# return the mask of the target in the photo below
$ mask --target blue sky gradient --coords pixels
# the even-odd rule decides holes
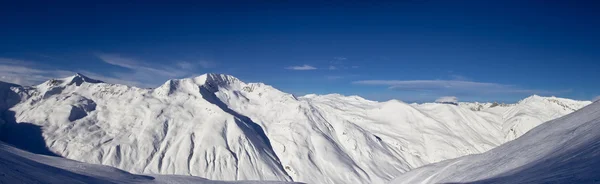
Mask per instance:
[[[409,102],[433,101],[440,96],[456,96],[461,101],[490,101],[513,102],[533,94],[590,100],[600,95],[598,81],[600,74],[600,5],[593,1],[455,1],[416,0],[410,1],[375,3],[319,2],[289,3],[273,2],[251,3],[228,2],[216,3],[171,3],[144,1],[90,3],[86,2],[4,2],[0,9],[0,80],[28,85],[36,84],[48,78],[67,76],[77,72],[109,82],[146,87],[156,87],[171,78],[184,78],[210,72],[230,74],[248,82],[265,82],[283,91],[299,95],[308,93],[358,95],[375,100],[397,99]]]

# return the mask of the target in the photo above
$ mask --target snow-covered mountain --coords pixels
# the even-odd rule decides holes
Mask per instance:
[[[473,183],[600,183],[600,103],[598,101],[576,112],[555,120],[542,124],[515,140],[481,154],[471,155],[425,166],[411,171],[400,176],[391,183],[460,183],[468,182]]]
[[[79,74],[68,78],[50,80],[37,86],[27,87],[5,84],[0,85],[0,110],[5,111],[0,137],[7,142],[37,153],[52,154],[79,161],[112,166],[135,173],[150,173],[192,175],[218,180],[273,180],[315,183],[383,183],[402,173],[426,164],[486,151],[517,137],[543,122],[568,114],[590,103],[559,98],[532,96],[515,104],[503,105],[478,105],[462,103],[457,105],[431,103],[423,104],[408,104],[395,100],[383,102],[370,101],[357,96],[327,95],[310,95],[296,97],[261,83],[245,83],[230,75],[206,74],[193,78],[170,80],[155,89],[147,89],[104,83]],[[23,138],[23,134],[36,137]]]
[[[460,106],[469,108],[469,109],[482,112],[481,114],[489,113],[496,117],[502,117],[502,131],[505,136],[505,142],[512,140],[522,135],[531,129],[549,120],[561,117],[585,106],[591,103],[590,101],[585,101],[585,102],[568,99],[553,97],[542,97],[535,95],[533,95],[515,104],[482,103],[461,103]],[[541,107],[547,107],[543,110],[540,110]]]
[[[290,182],[264,181],[220,181],[208,180],[203,178],[190,176],[164,175],[136,175],[112,167],[79,162],[58,157],[54,157],[34,154],[21,150],[15,148],[0,141],[0,179],[0,183],[80,183],[91,184],[96,183],[100,184],[111,183],[138,183],[175,184],[180,183],[185,184],[189,183],[200,184],[278,184],[288,183],[293,184]]]

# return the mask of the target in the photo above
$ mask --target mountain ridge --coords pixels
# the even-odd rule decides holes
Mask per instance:
[[[598,159],[598,153],[600,149],[600,137],[598,133],[600,125],[600,102],[595,102],[573,113],[540,125],[524,135],[512,141],[480,154],[470,155],[424,166],[403,174],[390,183],[518,183],[597,183],[600,179],[598,172],[600,163]]]
[[[272,89],[276,89],[271,86],[264,83],[259,82],[253,83],[246,83],[241,80],[233,75],[218,73],[207,73],[203,74],[193,77],[174,79],[167,80],[165,83],[154,88],[139,88],[139,87],[122,84],[114,84],[106,83],[103,81],[91,78],[81,73],[76,73],[72,76],[56,79],[50,79],[40,84],[55,83],[54,81],[61,81],[59,82],[66,81],[67,85],[74,84],[80,85],[82,83],[103,83],[113,85],[120,85],[134,88],[145,89],[155,89],[160,88],[166,85],[168,86],[169,82],[176,81],[180,81],[191,80],[198,84],[203,84],[207,83],[213,85],[224,87],[229,87],[228,84],[239,84],[252,86],[257,87],[267,87]],[[523,101],[527,101],[533,99],[555,99],[568,100],[582,102],[589,101],[587,100],[574,100],[566,98],[562,98],[554,96],[549,96],[547,97],[534,94],[532,95],[513,103],[501,103],[506,105],[522,103]],[[342,97],[354,98],[368,100],[360,96],[356,95],[345,95],[337,93],[329,93],[327,94],[308,94],[300,96],[305,98],[319,96],[334,96],[338,95]],[[465,104],[492,104],[498,102],[486,102],[473,101],[469,102],[458,102]],[[429,102],[415,103],[417,104],[434,103],[433,101]],[[398,99],[391,99],[386,101],[394,100],[403,101]],[[14,84],[13,85],[20,86],[22,85]],[[377,101],[380,102],[386,102],[384,101]],[[33,86],[39,86],[38,84]],[[29,87],[27,86],[21,86],[24,87]]]
[[[25,122],[41,128],[41,141],[45,143],[50,151],[64,157],[84,162],[108,165],[136,173],[185,174],[220,180],[237,180],[241,179],[295,181],[314,183],[380,183],[388,181],[399,174],[423,165],[469,154],[480,153],[521,135],[538,122],[530,119],[547,120],[569,113],[572,109],[544,103],[533,103],[534,108],[531,112],[522,110],[530,104],[488,108],[479,112],[459,106],[443,104],[409,104],[396,100],[381,102],[367,100],[358,96],[328,95],[308,95],[297,97],[262,83],[246,83],[230,75],[216,74],[206,74],[193,78],[173,79],[154,89],[145,89],[116,84],[100,83],[80,75],[68,77],[60,82],[48,82],[32,87],[10,87],[10,93],[18,94],[17,104],[7,105],[11,114],[4,114],[13,118],[8,127],[15,129]],[[510,128],[518,125],[518,129],[508,137],[503,124]],[[576,102],[573,110],[590,103]],[[514,121],[506,122],[512,117],[520,117],[527,115]]]

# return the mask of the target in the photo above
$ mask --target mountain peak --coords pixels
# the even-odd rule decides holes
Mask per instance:
[[[80,73],[76,73],[75,75],[63,78],[57,79],[51,79],[45,82],[40,85],[38,85],[38,87],[43,86],[57,86],[61,85],[62,86],[66,86],[74,84],[77,86],[79,86],[84,83],[103,83],[103,81],[98,80],[90,78]]]
[[[207,80],[229,81],[240,81],[239,79],[231,75],[226,74],[212,73],[207,73],[200,76],[204,76],[208,79]]]
[[[102,83],[102,81],[90,78],[80,73],[76,73],[75,75],[65,78],[63,80],[66,85],[70,85],[74,84],[78,86],[85,82],[86,83]]]
[[[170,94],[178,90],[182,90],[190,92],[193,91],[197,91],[199,86],[204,86],[210,90],[217,90],[220,88],[228,88],[232,85],[239,84],[245,84],[237,78],[230,75],[213,73],[206,73],[193,78],[173,79],[169,80],[159,87],[159,91],[164,91],[165,94]]]
[[[543,97],[535,94],[533,95],[532,95],[519,101],[518,103],[525,103],[537,101],[541,101],[545,99],[546,98],[548,97]]]
[[[566,110],[567,109],[574,111],[577,109],[581,108],[588,105],[593,102],[589,101],[581,101],[569,99],[561,98],[553,96],[549,97],[545,97],[536,95],[532,95],[532,96],[526,98],[518,102],[520,103],[517,104],[524,104],[528,105],[537,104],[554,104],[561,107]]]
[[[242,83],[242,81],[235,77],[231,75],[223,74],[211,73],[207,73],[205,74],[204,74],[194,78],[194,81],[196,81],[196,83],[202,83],[215,87],[221,87],[226,86],[237,83]]]

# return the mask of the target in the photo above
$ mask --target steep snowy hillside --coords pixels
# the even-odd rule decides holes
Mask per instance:
[[[242,180],[246,179],[291,181],[291,179],[283,169],[277,157],[270,147],[269,141],[255,124],[227,111],[217,104],[214,96],[206,95],[209,86],[217,86],[223,81],[210,75],[205,75],[192,79],[172,80],[155,90],[142,89],[120,85],[102,83],[80,82],[87,81],[85,76],[78,75],[64,79],[52,80],[37,86],[33,90],[15,89],[29,98],[13,107],[8,113],[15,113],[14,125],[7,125],[3,135],[14,139],[19,137],[25,124],[33,124],[43,129],[42,137],[52,152],[64,157],[89,163],[95,163],[113,166],[136,173],[154,173],[194,175],[215,179]]]
[[[245,83],[232,76],[215,74],[206,74],[193,78],[170,80],[156,89],[143,89],[121,85],[108,84],[79,75],[48,81],[33,88],[2,84],[0,95],[4,98],[0,106],[5,110],[0,138],[9,143],[32,152],[50,155],[54,154],[83,162],[109,165],[135,173],[151,173],[192,175],[218,180],[273,180],[315,183],[383,183],[402,173],[426,164],[486,151],[516,137],[542,122],[567,114],[590,103],[564,99],[533,96],[516,104],[504,106],[488,106],[477,111],[461,106],[445,104],[423,104],[411,105],[395,100],[384,102],[371,101],[355,96],[327,95],[311,95],[296,97],[261,83]]]
[[[460,103],[460,106],[468,108],[475,111],[478,111],[481,116],[491,118],[502,118],[496,121],[502,122],[502,133],[505,137],[503,141],[506,142],[514,139],[522,135],[531,129],[546,121],[561,117],[585,106],[591,103],[590,101],[577,101],[568,99],[553,97],[542,97],[534,95],[520,101],[515,104],[483,103]]]
[[[106,166],[83,163],[58,157],[54,157],[32,154],[15,148],[0,141],[0,183],[85,183],[89,184],[94,183],[163,183],[167,184],[184,183],[211,184],[221,184],[234,183],[245,184],[268,183],[276,184],[286,182],[244,181],[229,182],[221,181],[213,181],[202,178],[189,176],[163,175],[134,175],[121,170]]]
[[[566,116],[540,125],[519,138],[482,154],[472,155],[425,166],[411,171],[402,175],[390,183],[451,183],[464,182],[487,183],[600,183],[600,133],[600,102],[596,102],[586,107]]]

